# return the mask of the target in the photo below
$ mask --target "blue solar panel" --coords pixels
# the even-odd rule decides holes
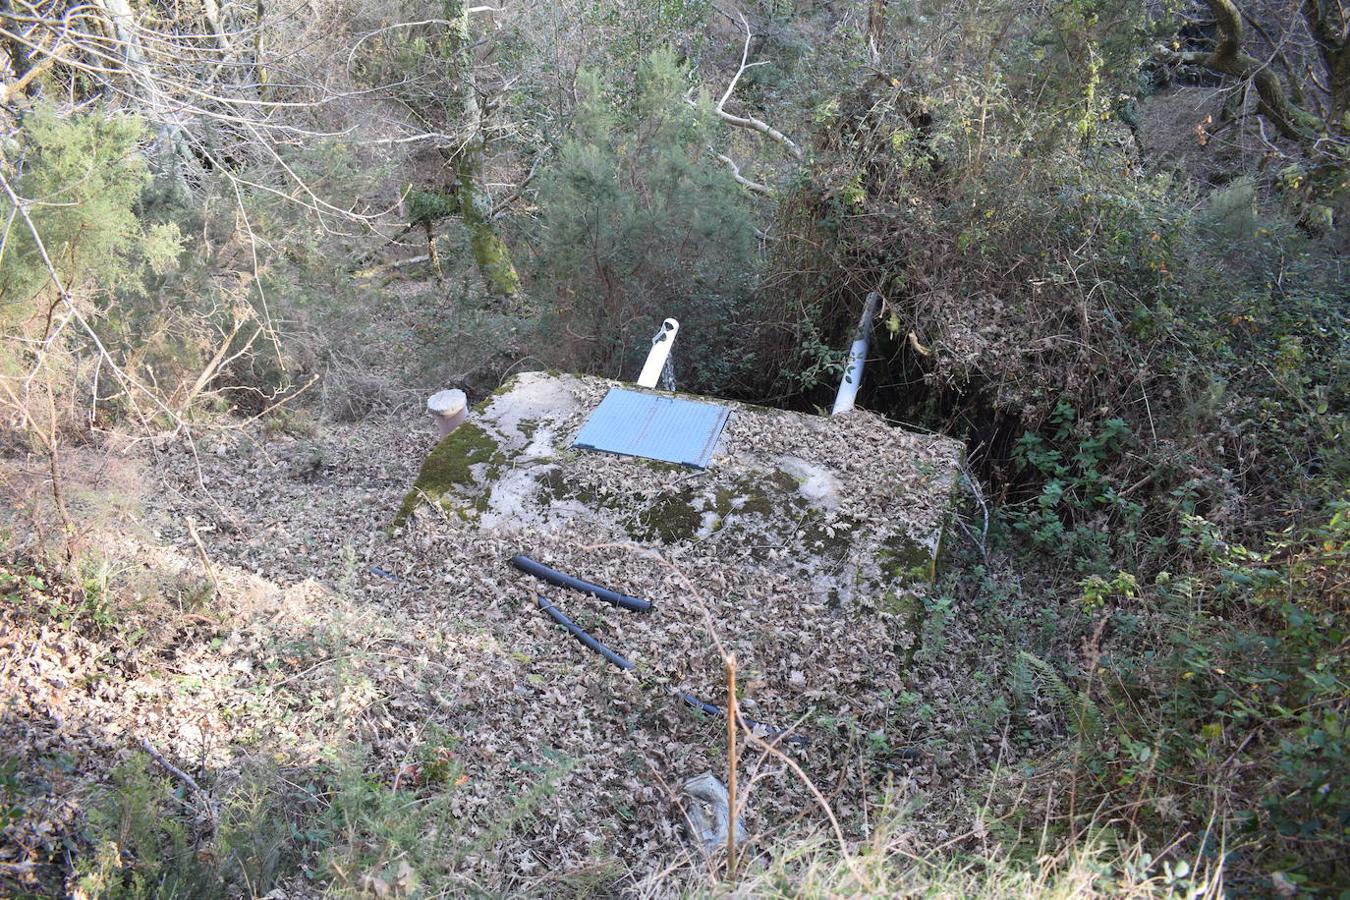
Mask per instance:
[[[730,409],[713,404],[612,388],[592,413],[573,442],[574,447],[706,468],[730,414]]]

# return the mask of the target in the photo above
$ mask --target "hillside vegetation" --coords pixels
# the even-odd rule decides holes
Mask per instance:
[[[571,0],[470,6],[459,0],[0,0],[0,884],[3,896],[142,897],[727,896],[1343,896],[1350,882],[1350,278],[1350,8],[1344,0]],[[567,722],[508,723],[492,692],[545,698],[537,657],[501,605],[498,565],[394,518],[434,437],[422,407],[431,392],[457,386],[478,403],[521,371],[556,370],[632,380],[665,316],[683,323],[672,364],[677,389],[812,414],[827,412],[865,296],[882,296],[859,405],[898,425],[961,440],[967,451],[939,578],[876,600],[914,627],[903,682],[885,686],[884,726],[862,725],[821,698],[812,725],[832,737],[826,751],[745,739],[729,760],[725,729],[708,726],[707,767],[722,779],[739,763],[751,836],[736,859],[685,840],[664,737],[593,733],[594,685],[567,695]],[[634,807],[559,834],[606,778],[631,787]],[[753,785],[771,769],[800,811],[765,822]],[[609,758],[603,777],[567,751],[578,734]],[[636,678],[611,689],[624,709],[649,710]],[[447,609],[448,590],[481,592],[482,609]],[[694,628],[686,640],[720,656],[722,644]],[[865,477],[896,478],[878,453]]]

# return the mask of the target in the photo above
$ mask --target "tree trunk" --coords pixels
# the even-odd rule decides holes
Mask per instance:
[[[886,0],[869,0],[869,10],[867,36],[867,41],[869,56],[874,66],[880,66],[880,49],[884,37]]]
[[[1327,70],[1327,84],[1329,95],[1329,123],[1341,132],[1350,131],[1350,33],[1347,29],[1350,23],[1336,0],[1302,0],[1303,16],[1317,43],[1319,51]]]
[[[469,231],[474,258],[488,291],[495,296],[513,298],[520,290],[520,280],[509,250],[493,229],[491,219],[492,203],[480,180],[482,159],[486,144],[483,134],[482,111],[477,97],[467,11],[462,1],[451,0],[447,7],[447,17],[459,23],[452,38],[461,81],[459,117],[465,130],[465,140],[451,159],[454,169],[454,183],[448,192],[455,196],[463,224]]]
[[[264,0],[256,0],[256,16],[254,40],[254,60],[255,78],[259,99],[266,99],[267,88],[269,75],[263,61],[265,50],[264,29],[265,7]]]
[[[13,37],[5,37],[4,43],[10,66],[16,81],[21,80],[28,72],[30,65],[27,49],[21,41]],[[22,30],[17,22],[13,18],[14,12],[12,0],[0,0],[0,21],[4,22],[7,30],[14,32]]]
[[[1215,17],[1219,35],[1215,49],[1209,53],[1189,53],[1180,55],[1182,61],[1203,65],[1219,73],[1253,83],[1258,95],[1258,111],[1274,125],[1281,135],[1302,142],[1313,140],[1324,123],[1292,102],[1281,80],[1269,66],[1244,52],[1242,16],[1232,0],[1206,0],[1206,4]]]

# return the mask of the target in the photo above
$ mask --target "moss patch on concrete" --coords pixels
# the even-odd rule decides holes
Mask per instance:
[[[538,497],[543,507],[547,507],[558,501],[576,501],[588,507],[596,509],[611,509],[617,507],[619,499],[615,494],[568,479],[561,469],[555,467],[537,475],[535,480],[538,486]]]
[[[839,562],[845,560],[854,544],[854,538],[858,523],[856,519],[844,515],[828,523],[819,512],[812,511],[804,518],[799,526],[799,531],[803,545],[808,551],[823,559]]]
[[[643,540],[657,540],[669,544],[693,538],[703,523],[703,513],[693,505],[694,497],[692,491],[679,491],[674,493],[661,496],[649,507],[637,515],[638,535]]]
[[[492,481],[506,460],[497,441],[476,424],[470,422],[462,425],[438,443],[425,459],[413,488],[407,494],[394,521],[395,526],[404,524],[423,496],[439,504],[446,495],[466,488],[482,490],[484,484]],[[475,472],[475,467],[484,466],[481,481]]]
[[[741,476],[718,488],[712,498],[717,520],[713,530],[718,530],[743,518],[758,517],[766,525],[794,522],[809,504],[797,491],[798,483],[793,477],[783,472],[775,470],[762,476]]]
[[[937,559],[931,551],[902,532],[897,531],[888,537],[877,554],[877,561],[888,578],[899,585],[935,583],[937,576]]]

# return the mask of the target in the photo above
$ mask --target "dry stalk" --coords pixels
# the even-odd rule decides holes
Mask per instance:
[[[776,757],[788,767],[813,797],[827,818],[838,843],[841,857],[859,885],[866,887],[870,883],[854,860],[841,826],[828,801],[798,763],[776,746],[778,739],[767,742],[746,726],[746,736],[766,754]],[[656,550],[629,541],[586,545],[579,548],[588,551],[603,549],[620,548],[654,560],[666,567],[694,600],[702,612],[708,633],[721,658],[726,660],[734,657],[727,651],[717,632],[714,621],[703,593],[683,572],[680,568]],[[729,733],[739,725],[738,716],[729,714]],[[734,833],[735,811],[734,802],[729,804],[731,827]]]
[[[75,527],[65,503],[62,487],[58,454],[59,439],[57,417],[51,373],[49,368],[46,372],[46,396],[48,403],[48,433],[43,441],[46,445],[51,481],[51,494],[62,532],[66,563],[71,583],[78,586],[79,582],[75,569],[76,549],[75,545],[76,537]]]
[[[734,885],[736,881],[736,864],[737,780],[737,748],[736,739],[738,724],[736,685],[736,658],[734,653],[725,657],[724,662],[727,685],[727,700],[726,707],[728,754],[728,816],[727,839],[727,879]]]
[[[197,531],[194,520],[190,515],[186,520],[187,530],[196,547],[206,578],[210,583],[216,598],[221,595],[220,584],[203,543]]]
[[[203,803],[207,811],[213,831],[218,825],[219,819],[219,805],[203,787],[191,776],[168,761],[146,738],[142,737],[140,741],[141,748],[159,765],[168,773],[179,780],[190,789]]]

